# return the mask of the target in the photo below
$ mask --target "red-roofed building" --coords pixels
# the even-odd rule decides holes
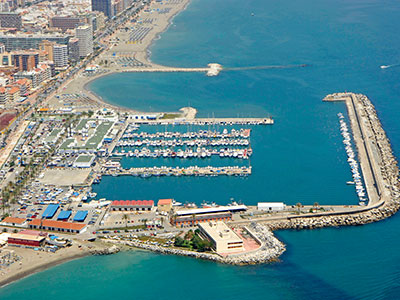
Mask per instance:
[[[26,224],[27,220],[25,218],[9,217],[5,217],[0,224],[3,225],[9,226],[24,227]]]
[[[17,102],[20,98],[20,91],[19,87],[15,86],[9,86],[11,87],[7,88],[8,92],[9,101],[13,103]]]
[[[172,207],[173,199],[159,199],[157,206],[158,211],[169,212],[171,211]]]
[[[7,102],[8,98],[8,93],[5,87],[0,87],[0,104],[5,104]]]
[[[152,200],[117,200],[112,202],[110,207],[112,211],[151,211],[154,206],[154,201]]]
[[[14,83],[20,88],[20,97],[28,95],[31,88],[32,88],[32,84],[31,80],[30,80],[26,78],[22,78],[18,80]]]
[[[28,224],[30,229],[39,229],[44,230],[55,231],[71,233],[81,233],[85,231],[86,229],[86,224],[70,222],[59,221],[47,220],[34,219]]]

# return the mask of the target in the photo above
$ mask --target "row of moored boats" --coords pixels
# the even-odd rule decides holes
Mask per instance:
[[[343,140],[348,158],[347,160],[351,168],[352,173],[353,181],[348,181],[347,184],[355,185],[356,191],[360,201],[360,205],[365,205],[367,200],[365,190],[362,181],[361,175],[359,171],[359,165],[355,157],[355,153],[352,146],[351,141],[351,136],[349,132],[349,129],[342,113],[339,113],[338,116],[339,118],[341,135],[343,136]]]
[[[188,149],[184,150],[180,149],[176,151],[169,149],[156,149],[152,151],[146,148],[142,148],[141,150],[137,149],[128,151],[123,150],[114,152],[112,156],[120,156],[142,158],[158,158],[162,157],[167,158],[209,158],[212,156],[218,156],[221,158],[229,158],[248,159],[252,154],[252,148],[238,149],[232,149],[228,148],[220,149],[215,149],[197,148],[194,152],[192,149]]]

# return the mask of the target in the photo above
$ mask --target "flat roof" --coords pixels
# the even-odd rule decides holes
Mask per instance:
[[[83,155],[79,155],[75,161],[75,162],[80,163],[88,163],[92,161],[94,159],[94,155],[87,155],[81,154]]]
[[[177,211],[176,213],[178,216],[189,215],[198,214],[202,214],[220,212],[224,212],[231,211],[229,212],[238,211],[243,211],[248,209],[245,205],[233,205],[231,206],[220,206],[207,208],[203,208],[191,209]]]
[[[81,119],[77,126],[75,128],[76,131],[80,131],[81,130],[85,127],[89,120],[90,119]]]
[[[8,239],[18,239],[32,241],[39,241],[39,242],[44,240],[46,238],[43,236],[36,235],[24,234],[16,233],[12,233],[9,237]]]
[[[88,214],[88,211],[78,211],[73,218],[73,221],[77,221],[80,222],[84,221]]]
[[[239,243],[244,241],[232,230],[223,222],[219,221],[220,222],[209,222],[199,223],[198,226],[202,228],[215,242],[228,242],[232,243],[236,242]]]
[[[59,207],[59,205],[57,204],[49,204],[46,209],[42,215],[42,218],[52,218],[55,214]]]
[[[285,205],[283,202],[258,202],[257,205],[258,206],[276,207],[281,207]]]
[[[61,211],[58,216],[57,219],[58,220],[65,220],[69,218],[71,216],[72,212],[70,211]]]

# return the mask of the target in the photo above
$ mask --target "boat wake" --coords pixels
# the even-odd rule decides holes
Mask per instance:
[[[251,70],[270,69],[281,69],[296,68],[307,67],[311,65],[305,64],[299,64],[297,65],[274,65],[258,66],[240,67],[228,67],[223,69],[224,71],[228,71],[247,70]]]
[[[380,67],[381,69],[385,69],[395,67],[400,66],[400,64],[394,64],[390,65],[381,65]]]

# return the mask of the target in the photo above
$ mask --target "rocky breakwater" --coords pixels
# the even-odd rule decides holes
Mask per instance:
[[[380,197],[379,202],[375,204],[360,208],[351,212],[340,214],[333,212],[321,213],[317,216],[313,216],[309,213],[306,217],[301,215],[289,217],[287,220],[266,222],[272,230],[285,229],[307,229],[337,226],[362,225],[382,220],[391,216],[399,210],[400,206],[400,191],[399,170],[398,163],[392,152],[391,145],[381,124],[374,107],[371,102],[365,95],[359,94],[352,94],[354,102],[357,107],[364,126],[369,134],[368,138],[375,147],[377,151],[378,163],[382,177],[382,181],[378,184],[382,190],[379,191]],[[349,94],[335,94],[331,97],[344,97]]]
[[[270,262],[277,261],[279,257],[286,249],[285,245],[275,237],[273,233],[268,226],[266,226],[256,223],[251,223],[248,229],[250,234],[257,239],[260,244],[260,246],[257,250],[249,252],[240,253],[233,255],[229,255],[224,258],[224,263],[239,265],[258,264]]]
[[[90,251],[90,254],[95,255],[109,255],[118,253],[120,250],[120,248],[115,245],[112,245],[111,247],[100,249],[94,249]]]

